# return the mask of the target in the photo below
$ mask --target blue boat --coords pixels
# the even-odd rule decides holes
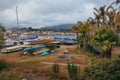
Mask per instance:
[[[77,43],[77,40],[70,39],[66,37],[61,37],[63,38],[59,37],[61,38],[57,37],[56,36],[55,41],[60,41],[64,44],[73,44]]]
[[[24,51],[34,51],[41,50],[47,47],[43,46],[40,46],[38,47],[33,47],[25,48]]]
[[[75,40],[69,39],[65,39],[67,40],[63,40],[62,43],[64,44],[71,45],[77,43],[77,41]]]
[[[55,37],[55,41],[61,41],[69,39],[66,37]]]
[[[56,50],[51,50],[50,53],[52,53],[56,52]]]
[[[47,51],[40,54],[37,56],[43,56],[56,52],[56,50],[49,50],[51,51]]]

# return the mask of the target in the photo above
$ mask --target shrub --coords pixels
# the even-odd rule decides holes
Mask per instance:
[[[0,60],[0,71],[7,68],[9,64],[7,64],[4,60]]]
[[[23,51],[19,53],[21,57],[22,56],[26,56],[26,55],[30,56],[34,56],[33,52],[34,54],[34,51]]]
[[[59,72],[59,66],[56,64],[54,64],[52,68],[52,72],[55,78],[56,77],[57,79]]]
[[[68,64],[67,68],[69,75],[71,79],[76,80],[77,79],[78,69],[77,65],[72,64]]]
[[[93,58],[91,58],[91,64],[92,66],[95,62],[95,59]]]
[[[120,78],[120,59],[116,60],[106,60],[104,59],[99,62],[91,66],[87,67],[84,71],[84,72],[81,76],[80,80],[119,80]]]
[[[20,75],[15,72],[9,71],[2,71],[0,74],[0,80],[23,80],[18,76]]]
[[[55,49],[57,46],[56,44],[49,43],[45,43],[44,45],[51,50]]]
[[[117,34],[116,36],[116,32],[115,34],[114,30],[107,28],[109,29],[107,29],[103,27],[102,26],[99,30],[98,29],[96,33],[95,31],[95,33],[90,39],[88,42],[90,46],[94,46],[92,47],[96,50],[94,51],[100,52],[100,57],[112,58],[111,57],[112,52],[111,54],[111,52],[113,47],[116,46],[117,46],[118,42],[119,42],[119,38]]]

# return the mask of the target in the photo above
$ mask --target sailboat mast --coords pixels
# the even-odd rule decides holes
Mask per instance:
[[[18,12],[18,8],[16,6],[16,12],[17,24],[17,28],[19,25],[19,21]]]

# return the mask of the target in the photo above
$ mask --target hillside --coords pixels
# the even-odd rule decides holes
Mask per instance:
[[[74,24],[59,24],[61,25],[48,26],[40,28],[40,30],[47,31],[51,30],[54,31],[65,31],[71,29]]]
[[[65,31],[71,29],[71,27],[75,24],[58,24],[60,25],[47,26],[42,27],[40,28],[26,27],[22,26],[16,27],[17,26],[11,27],[7,28],[9,29],[15,30],[19,30],[23,29],[21,30],[34,31],[62,31],[60,32]]]

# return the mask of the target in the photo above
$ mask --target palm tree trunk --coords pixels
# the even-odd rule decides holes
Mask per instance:
[[[100,57],[105,58],[111,58],[111,56],[112,52],[111,54],[112,48],[110,48],[110,49],[106,51],[102,51],[100,55]]]
[[[102,51],[100,54],[101,59],[102,58],[105,57],[105,51]]]
[[[76,32],[77,38],[77,50],[79,48],[78,37],[78,32]]]
[[[83,48],[85,52],[86,50],[86,46],[87,48],[86,43],[86,35],[84,35],[83,42]]]
[[[106,55],[107,53],[107,58],[111,58],[111,56],[112,52],[111,54],[112,48],[111,48],[107,51]]]

